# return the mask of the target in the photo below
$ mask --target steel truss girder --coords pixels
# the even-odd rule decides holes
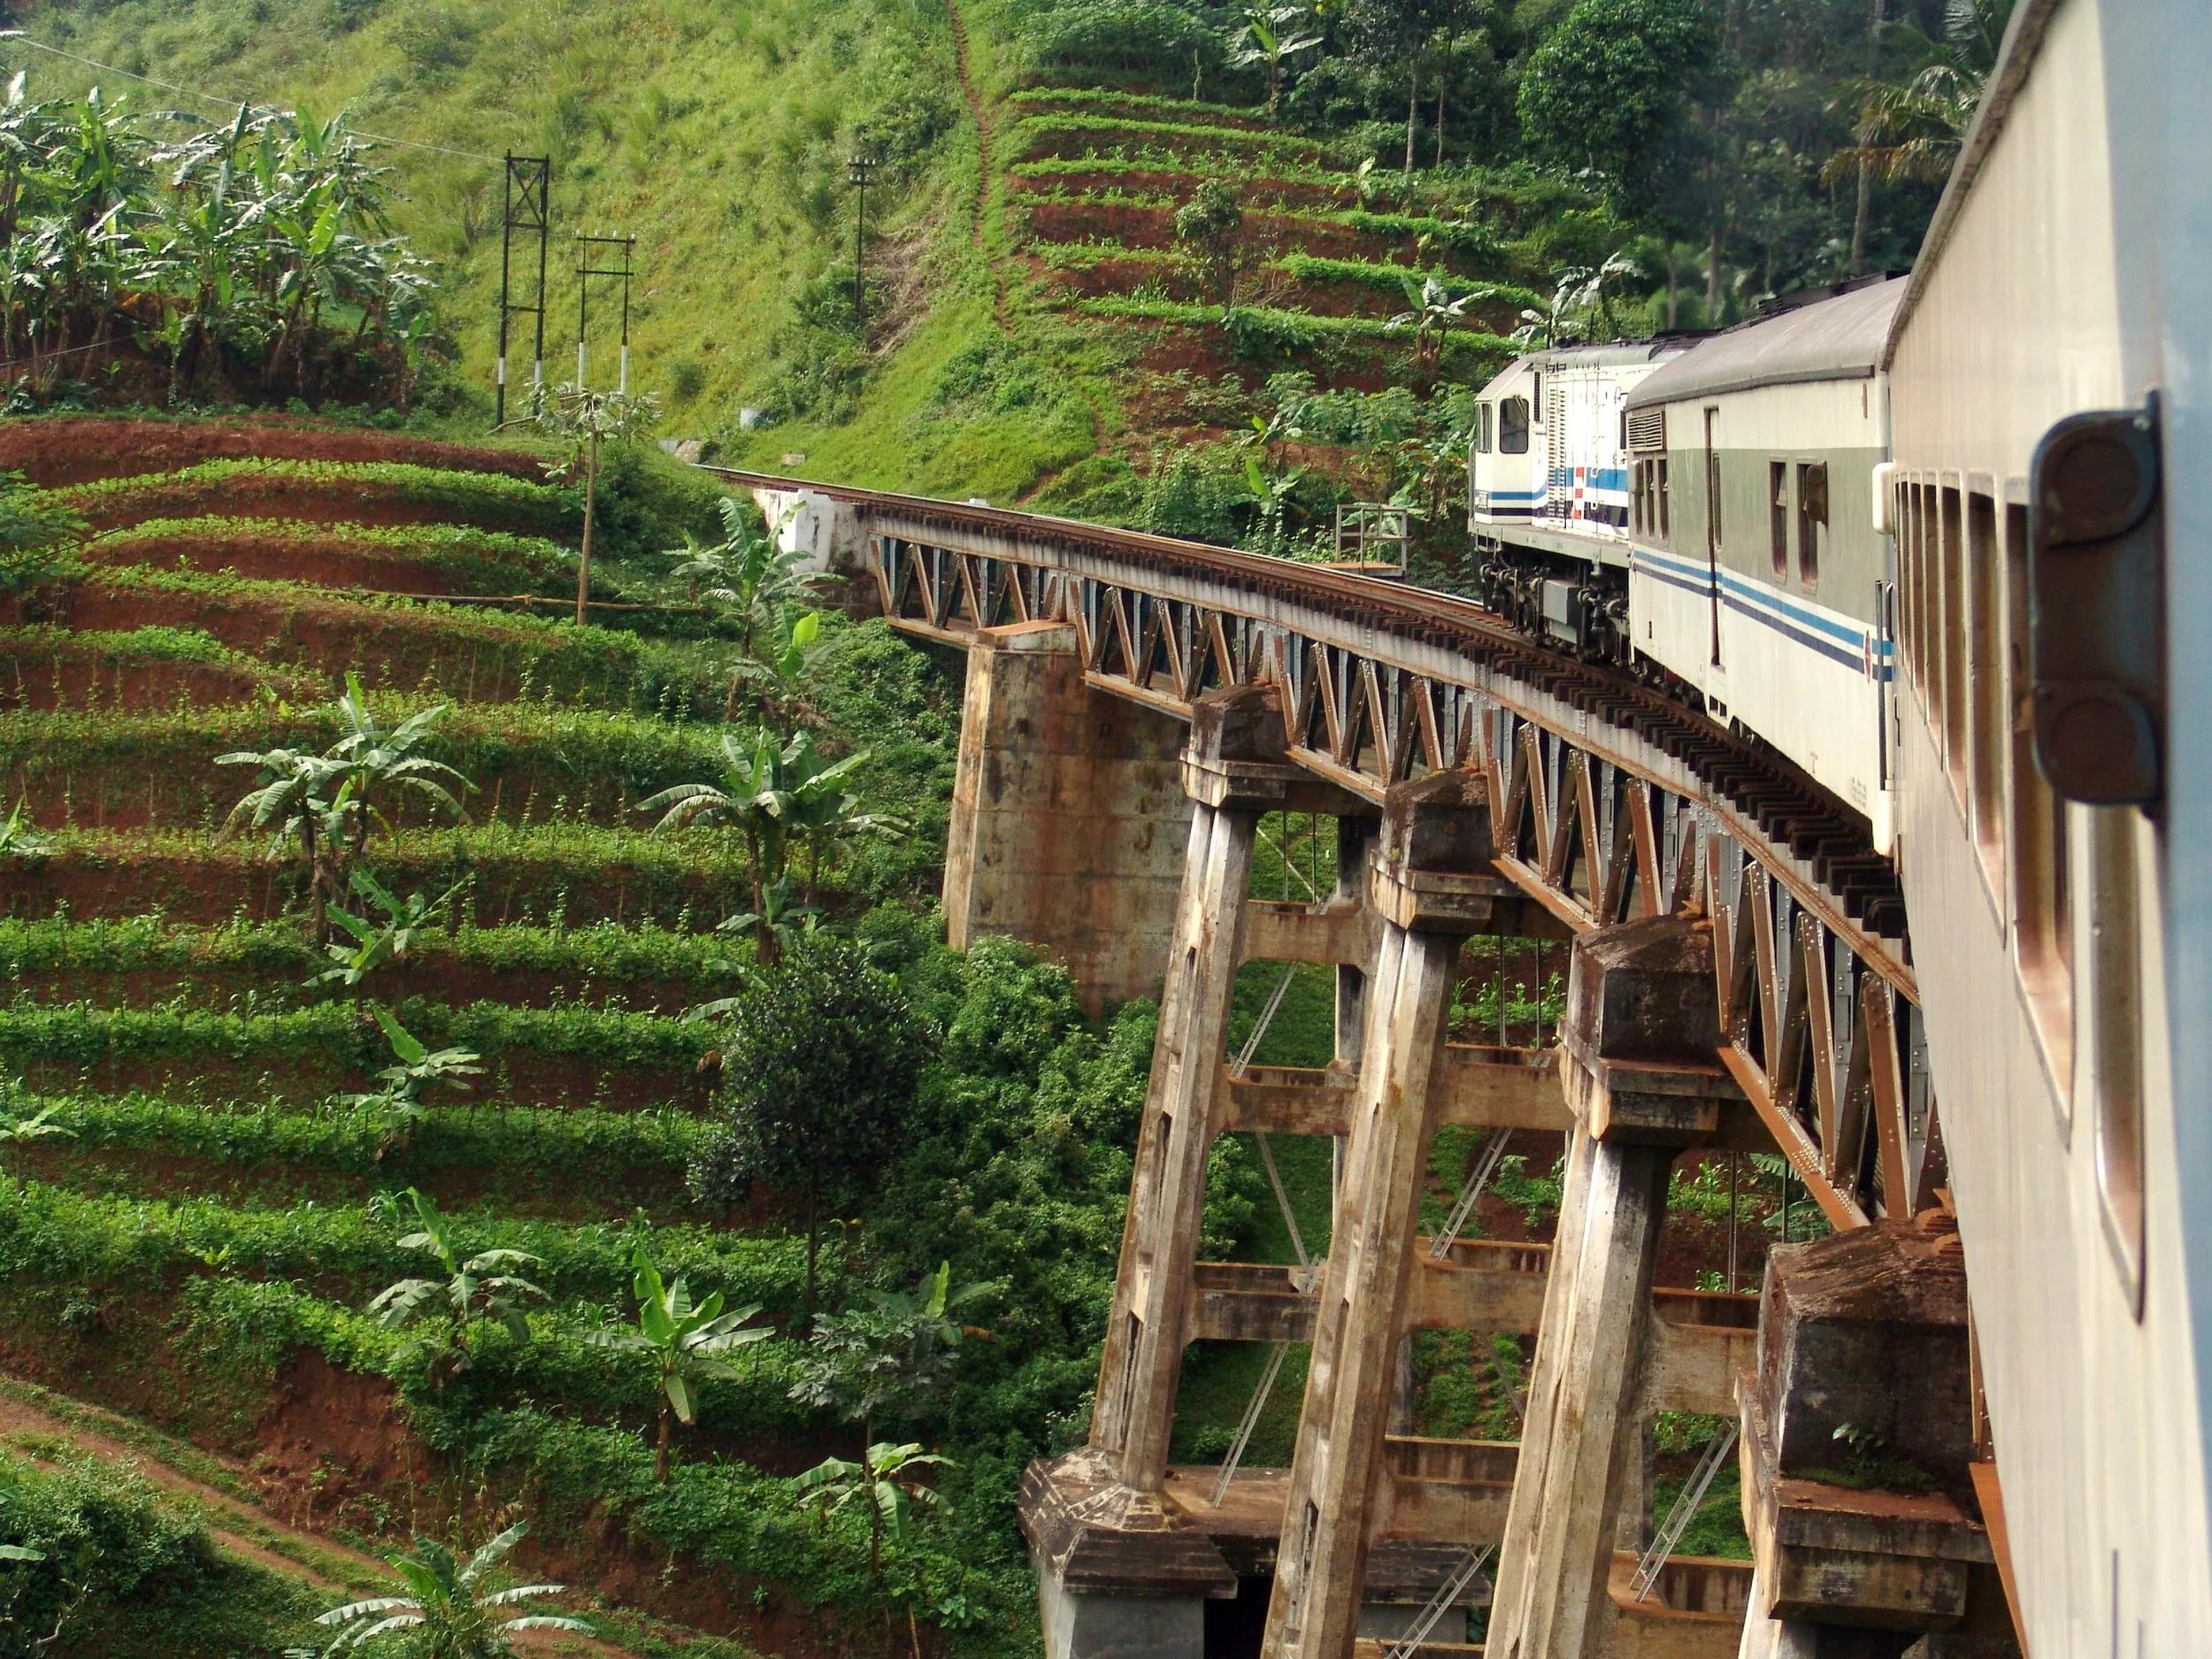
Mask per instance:
[[[1093,686],[1184,718],[1202,694],[1226,685],[1271,684],[1281,696],[1293,759],[1377,803],[1393,785],[1434,772],[1473,764],[1488,775],[1500,871],[1577,933],[1663,913],[1698,912],[1712,920],[1724,1061],[1809,1194],[1839,1228],[1926,1208],[1944,1179],[1941,1146],[1915,986],[1903,944],[1853,924],[1802,863],[1629,724],[1613,725],[1540,683],[1434,641],[1369,626],[1320,593],[1309,603],[1248,581],[1197,576],[1068,539],[991,534],[987,549],[937,526],[876,511],[868,559],[883,613],[895,628],[956,644],[981,628],[1048,619],[1070,624]]]

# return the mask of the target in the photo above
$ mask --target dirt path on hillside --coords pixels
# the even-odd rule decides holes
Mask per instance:
[[[978,157],[970,242],[979,253],[985,251],[984,225],[988,208],[995,149],[995,129],[990,111],[971,73],[969,38],[959,0],[946,0],[955,49],[956,76],[977,131]],[[1008,333],[1006,274],[999,261],[991,260],[995,287],[995,319],[1001,333]]]
[[[105,1463],[129,1463],[144,1479],[161,1490],[188,1499],[207,1512],[209,1534],[224,1554],[280,1576],[297,1580],[334,1601],[359,1594],[358,1590],[248,1534],[255,1532],[303,1552],[339,1561],[382,1582],[389,1582],[389,1568],[380,1559],[320,1534],[302,1530],[168,1463],[153,1452],[49,1411],[10,1392],[0,1389],[0,1440],[36,1461],[43,1461],[32,1446],[56,1441]],[[634,1659],[629,1650],[601,1639],[541,1631],[519,1633],[517,1644],[530,1654],[555,1657],[593,1654],[607,1659]],[[97,1422],[111,1415],[74,1402],[70,1409]]]

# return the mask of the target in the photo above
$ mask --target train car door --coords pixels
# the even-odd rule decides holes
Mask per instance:
[[[1720,547],[1722,533],[1720,471],[1716,439],[1717,405],[1704,408],[1704,487],[1706,508],[1710,664],[1717,668],[1722,666]]]

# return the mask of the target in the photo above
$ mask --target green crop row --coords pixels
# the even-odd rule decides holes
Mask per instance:
[[[1337,317],[1262,307],[1237,306],[1228,311],[1225,325],[1231,331],[1268,340],[1279,345],[1304,347],[1328,337],[1411,342],[1411,328],[1394,328],[1387,320],[1368,317]],[[1224,311],[1217,306],[1125,297],[1102,297],[1077,301],[1075,310],[1094,316],[1161,321],[1206,327],[1225,326]],[[1469,331],[1453,331],[1443,335],[1447,355],[1473,358],[1511,355],[1520,349],[1518,342],[1502,337]]]
[[[1062,106],[1075,110],[1113,109],[1139,110],[1171,118],[1215,117],[1217,125],[1242,122],[1258,125],[1265,120],[1261,111],[1171,96],[1084,87],[1028,88],[1012,92],[1006,102],[1041,112]]]
[[[1230,152],[1250,156],[1288,157],[1310,164],[1318,163],[1327,153],[1325,146],[1310,139],[1279,133],[1188,122],[1155,120],[1087,113],[1074,115],[1036,114],[1022,118],[1011,131],[1012,153],[1021,154],[1040,140],[1091,134],[1102,134],[1110,143],[1122,135],[1136,139],[1203,142]]]
[[[168,603],[211,634],[219,626],[252,643],[259,655],[335,671],[348,664],[347,652],[397,672],[366,678],[434,687],[477,702],[533,696],[587,697],[615,705],[675,711],[720,706],[722,677],[699,653],[648,641],[626,631],[449,603],[366,594],[340,596],[302,584],[244,578],[227,573],[119,566],[76,574],[77,584],[107,603]],[[347,635],[349,644],[334,645],[333,634]]]
[[[317,1062],[362,1075],[391,1063],[389,1043],[363,1002],[328,1002],[278,1012],[235,1011],[186,1007],[115,1008],[88,1002],[47,1004],[19,1000],[0,1008],[0,1057],[17,1067],[40,1063],[87,1066],[106,1060],[220,1055],[234,1062],[264,1062],[303,1069]],[[586,1061],[613,1066],[689,1071],[715,1045],[711,1026],[646,1013],[572,1004],[541,1009],[487,1001],[453,1008],[410,997],[393,1011],[412,1034],[432,1047],[474,1049],[489,1066],[504,1051],[540,1059]]]
[[[324,488],[355,488],[446,511],[457,518],[482,517],[550,532],[568,530],[580,517],[580,497],[574,490],[496,473],[465,472],[397,463],[239,458],[205,461],[172,472],[111,478],[48,492],[50,498],[98,520],[114,521],[121,512],[222,503],[227,491],[254,483],[271,482]]]
[[[340,734],[329,708],[231,707],[173,713],[58,712],[19,715],[0,727],[0,773],[10,798],[27,797],[42,823],[101,823],[125,812],[167,824],[215,826],[259,777],[254,769],[213,764],[220,753],[278,747],[323,749]],[[705,728],[640,716],[526,704],[468,704],[449,710],[421,747],[421,754],[455,767],[474,787],[463,794],[463,809],[470,817],[557,818],[571,812],[634,823],[633,804],[671,785],[715,776],[718,756]],[[379,715],[393,724],[431,703],[420,695],[387,693],[370,699]],[[410,796],[387,804],[396,820],[418,819],[432,807]]]
[[[1428,270],[1390,263],[1321,257],[1294,251],[1271,261],[1270,267],[1302,281],[1344,281],[1365,287],[1396,299],[1403,296],[1405,284],[1432,280],[1441,285],[1449,298],[1471,296],[1517,309],[1543,309],[1548,303],[1532,290],[1507,283],[1469,279],[1436,268]]]
[[[311,524],[295,519],[212,516],[150,518],[97,534],[89,540],[89,548],[125,553],[143,552],[149,560],[204,549],[219,555],[226,544],[246,541],[296,547],[304,561],[319,553],[342,553],[383,558],[437,572],[463,585],[465,591],[511,592],[520,582],[526,591],[555,595],[573,591],[575,555],[549,539],[457,525],[407,525]]]
[[[452,1172],[561,1181],[587,1168],[596,1180],[650,1180],[664,1186],[669,1202],[682,1201],[685,1172],[707,1129],[700,1118],[679,1111],[545,1110],[524,1106],[428,1108],[401,1147],[393,1145],[389,1118],[377,1110],[331,1107],[303,1110],[275,1104],[217,1106],[134,1090],[120,1095],[47,1094],[39,1102],[70,1135],[59,1155],[117,1150],[200,1159],[244,1171],[273,1165],[318,1170],[388,1185]]]
[[[173,926],[154,914],[116,918],[0,919],[0,969],[19,983],[38,976],[152,972],[189,976],[251,973],[297,982],[328,965],[295,926],[234,920],[209,927]],[[741,969],[732,965],[733,943],[725,938],[653,927],[602,923],[577,927],[463,926],[423,934],[411,945],[407,962],[420,966],[454,965],[493,975],[526,972],[558,975],[576,985],[604,987],[641,980],[678,981],[706,991],[726,989]]]
[[[326,1286],[343,1283],[365,1298],[391,1280],[422,1271],[426,1257],[396,1243],[408,1226],[377,1206],[310,1204],[267,1207],[215,1198],[142,1199],[87,1195],[31,1180],[20,1194],[0,1204],[0,1281],[135,1286],[142,1292],[218,1267],[242,1278],[299,1279]],[[629,1294],[635,1250],[643,1244],[667,1273],[687,1275],[696,1292],[722,1288],[734,1303],[760,1303],[779,1318],[797,1311],[804,1291],[804,1240],[751,1236],[696,1224],[649,1225],[634,1219],[577,1225],[467,1210],[452,1214],[454,1231],[466,1254],[498,1248],[524,1251],[536,1259],[527,1276],[557,1300],[618,1306]],[[842,1261],[833,1239],[823,1246],[826,1261]]]

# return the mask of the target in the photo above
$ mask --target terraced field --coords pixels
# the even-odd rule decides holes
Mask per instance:
[[[0,1059],[65,1133],[17,1148],[21,1184],[0,1197],[0,1371],[231,1458],[237,1495],[311,1535],[380,1545],[416,1527],[474,1529],[526,1505],[534,1560],[613,1617],[598,1652],[829,1655],[879,1640],[864,1549],[796,1503],[785,1479],[832,1449],[833,1426],[788,1397],[795,1341],[755,1348],[741,1378],[709,1383],[672,1480],[652,1479],[653,1379],[581,1334],[628,1301],[635,1251],[787,1329],[800,1316],[805,1253],[774,1211],[703,1212],[684,1187],[719,1064],[710,1032],[683,1011],[733,988],[748,947],[714,925],[747,904],[742,849],[721,832],[655,834],[637,803],[671,784],[713,776],[725,656],[652,558],[609,558],[595,582],[607,625],[576,627],[529,603],[572,592],[576,503],[524,460],[284,428],[47,422],[0,434],[0,458],[45,477],[90,526],[73,575],[0,611],[0,788],[37,839],[31,856],[0,856]],[[460,820],[413,802],[373,835],[364,861],[394,893],[456,894],[439,922],[357,987],[313,982],[332,963],[305,926],[303,866],[226,823],[256,770],[214,764],[227,750],[320,749],[336,734],[330,700],[352,673],[385,725],[443,705],[428,752],[470,780]],[[427,1385],[399,1356],[410,1336],[367,1316],[375,1292],[420,1266],[392,1195],[411,1186],[445,1207],[467,1249],[526,1249],[549,1299],[522,1340],[487,1325],[458,1374]],[[823,741],[857,723],[926,773],[950,729],[907,647],[833,618]],[[472,1085],[434,1085],[401,1118],[347,1103],[396,1059],[376,1008],[427,1046],[481,1056]],[[929,889],[942,789],[921,789],[916,835],[864,871],[833,871],[826,904]],[[320,1592],[360,1575],[302,1569],[300,1583]]]
[[[1202,263],[1176,235],[1175,214],[1206,179],[1231,181],[1245,211],[1238,301],[1243,333],[1286,350],[1331,347],[1328,383],[1377,389],[1405,344],[1387,323],[1409,307],[1405,284],[1436,279],[1452,296],[1473,296],[1445,351],[1452,369],[1476,375],[1510,350],[1503,341],[1524,309],[1546,303],[1530,285],[1548,283],[1548,261],[1507,222],[1468,217],[1468,204],[1381,197],[1381,185],[1341,165],[1322,142],[1269,129],[1256,112],[1202,103],[1075,88],[1041,88],[1013,93],[998,142],[1016,243],[1060,305],[1074,313],[1135,323],[1149,338],[1146,366],[1214,375],[1230,366],[1220,343],[1220,296],[1208,293]]]

